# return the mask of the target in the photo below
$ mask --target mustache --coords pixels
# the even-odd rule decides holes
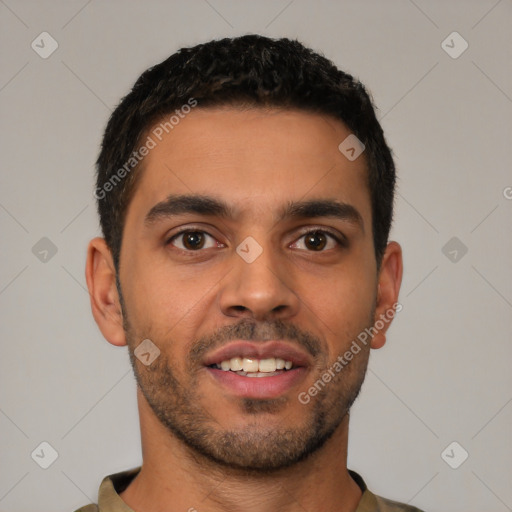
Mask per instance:
[[[320,339],[292,324],[287,324],[280,320],[268,322],[257,322],[245,319],[235,324],[223,326],[214,335],[202,337],[192,345],[189,356],[192,364],[201,363],[207,352],[214,350],[234,340],[255,341],[267,341],[272,340],[291,341],[298,345],[314,357],[321,353],[323,345]]]

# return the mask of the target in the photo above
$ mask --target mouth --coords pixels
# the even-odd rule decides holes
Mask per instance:
[[[289,391],[305,378],[311,366],[311,360],[309,356],[291,345],[280,342],[272,341],[255,343],[249,342],[238,342],[232,343],[215,352],[206,358],[204,362],[206,368],[216,384],[220,384],[224,391],[238,397],[267,399],[276,398]]]
[[[266,377],[278,375],[293,368],[293,362],[289,360],[285,360],[281,358],[275,357],[261,359],[245,357],[235,357],[221,361],[219,364],[213,364],[208,367],[215,368],[224,371],[230,371],[245,377]]]

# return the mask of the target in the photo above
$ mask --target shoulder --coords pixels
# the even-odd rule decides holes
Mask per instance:
[[[352,470],[348,470],[351,476],[359,486],[362,492],[362,496],[355,512],[423,512],[423,511],[413,506],[392,500],[373,494],[368,488],[363,478],[359,474]]]
[[[423,511],[413,506],[378,496],[374,494],[375,501],[378,507],[379,508],[374,509],[379,512],[423,512]]]
[[[131,482],[141,469],[141,466],[105,476],[102,481],[98,493],[98,504],[89,504],[81,507],[73,512],[133,512],[122,500],[119,495]]]

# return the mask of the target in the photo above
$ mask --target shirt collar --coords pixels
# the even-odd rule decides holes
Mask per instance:
[[[141,466],[129,470],[113,474],[105,477],[100,486],[98,498],[98,504],[99,512],[134,512],[122,499],[120,495],[137,475],[140,472]],[[361,476],[354,471],[348,470],[350,475],[362,491],[362,495],[357,508],[355,512],[370,512],[374,510],[377,503],[374,495],[368,489],[366,484]]]

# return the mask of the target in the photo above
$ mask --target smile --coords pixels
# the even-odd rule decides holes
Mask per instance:
[[[274,357],[260,359],[244,357],[235,357],[221,361],[219,364],[210,365],[212,368],[216,368],[225,371],[230,371],[242,376],[249,377],[265,377],[278,375],[285,371],[292,369],[293,365],[292,361]]]
[[[275,340],[261,341],[248,341],[236,340],[221,347],[205,356],[203,363],[215,386],[220,388],[224,394],[241,398],[270,399],[279,397],[290,392],[302,382],[311,369],[313,361],[311,356],[297,345],[288,342]]]

